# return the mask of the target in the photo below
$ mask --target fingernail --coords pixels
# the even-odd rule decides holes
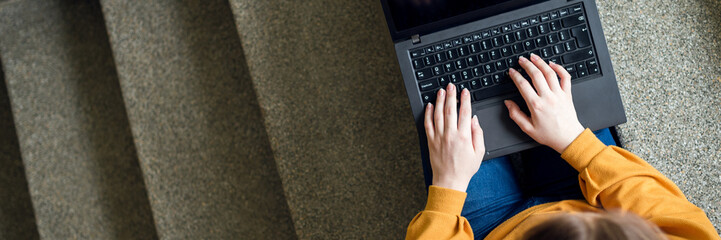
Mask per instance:
[[[536,54],[532,53],[531,54],[531,59],[536,60],[540,59],[539,58]]]
[[[529,60],[524,57],[522,55],[519,59],[519,62],[525,62]]]
[[[555,62],[549,61],[549,66],[552,66],[556,64]]]
[[[478,119],[476,114],[475,116],[474,114],[473,118],[475,122],[476,121],[477,123],[478,120],[476,119]]]
[[[451,91],[455,89],[455,86],[451,83],[449,83],[448,87],[448,91]]]
[[[463,95],[469,95],[469,90],[466,88],[464,88],[462,92]]]
[[[509,73],[513,73],[517,72],[515,69],[511,68],[509,69]]]
[[[432,103],[429,102],[427,105],[427,107],[429,110],[432,106]]]
[[[509,100],[504,100],[504,103],[507,107],[509,104]]]
[[[444,89],[440,89],[438,92],[439,96],[443,96],[445,92],[445,90]]]

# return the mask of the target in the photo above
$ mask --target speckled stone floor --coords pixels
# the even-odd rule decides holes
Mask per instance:
[[[627,149],[643,158],[676,183],[683,191],[689,200],[704,210],[718,231],[721,227],[721,151],[721,0],[674,1],[660,0],[643,1],[612,0],[598,2],[603,25],[629,122],[619,127],[621,137]]]

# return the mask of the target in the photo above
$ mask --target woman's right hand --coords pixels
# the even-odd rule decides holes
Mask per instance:
[[[571,91],[571,76],[563,67],[552,62],[550,65],[533,53],[530,61],[523,57],[519,58],[519,63],[532,79],[535,90],[525,78],[513,68],[509,72],[510,76],[520,92],[528,107],[531,116],[526,115],[513,100],[506,100],[505,103],[509,111],[510,118],[518,124],[522,131],[541,144],[546,145],[561,153],[584,131],[584,127],[579,123],[573,103]],[[559,85],[558,75],[561,79]]]

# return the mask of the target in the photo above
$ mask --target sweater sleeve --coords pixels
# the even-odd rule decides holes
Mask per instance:
[[[464,202],[466,197],[466,193],[450,189],[434,186],[430,186],[427,203],[425,209],[416,215],[410,223],[407,230],[406,239],[473,239],[473,233],[470,225],[466,218],[460,216]]]
[[[613,146],[607,146],[597,139],[590,130],[586,129],[563,153],[562,157],[579,172],[579,181],[582,192],[589,204],[607,209],[617,209],[632,212],[654,223],[672,239],[720,239],[710,221],[702,210],[688,201],[679,188],[671,181],[642,159],[623,149]]]

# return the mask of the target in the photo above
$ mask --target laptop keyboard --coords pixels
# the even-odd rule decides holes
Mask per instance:
[[[518,64],[518,57],[523,56],[528,58],[532,52],[547,61],[551,61],[564,66],[571,75],[573,80],[581,79],[593,75],[600,74],[600,69],[590,35],[583,7],[579,4],[570,7],[558,9],[513,22],[431,44],[409,51],[412,63],[424,103],[435,101],[436,91],[450,83],[456,85],[459,91],[466,88],[470,90],[473,102],[518,91],[508,75],[509,68],[517,69],[530,81],[529,77]]]

